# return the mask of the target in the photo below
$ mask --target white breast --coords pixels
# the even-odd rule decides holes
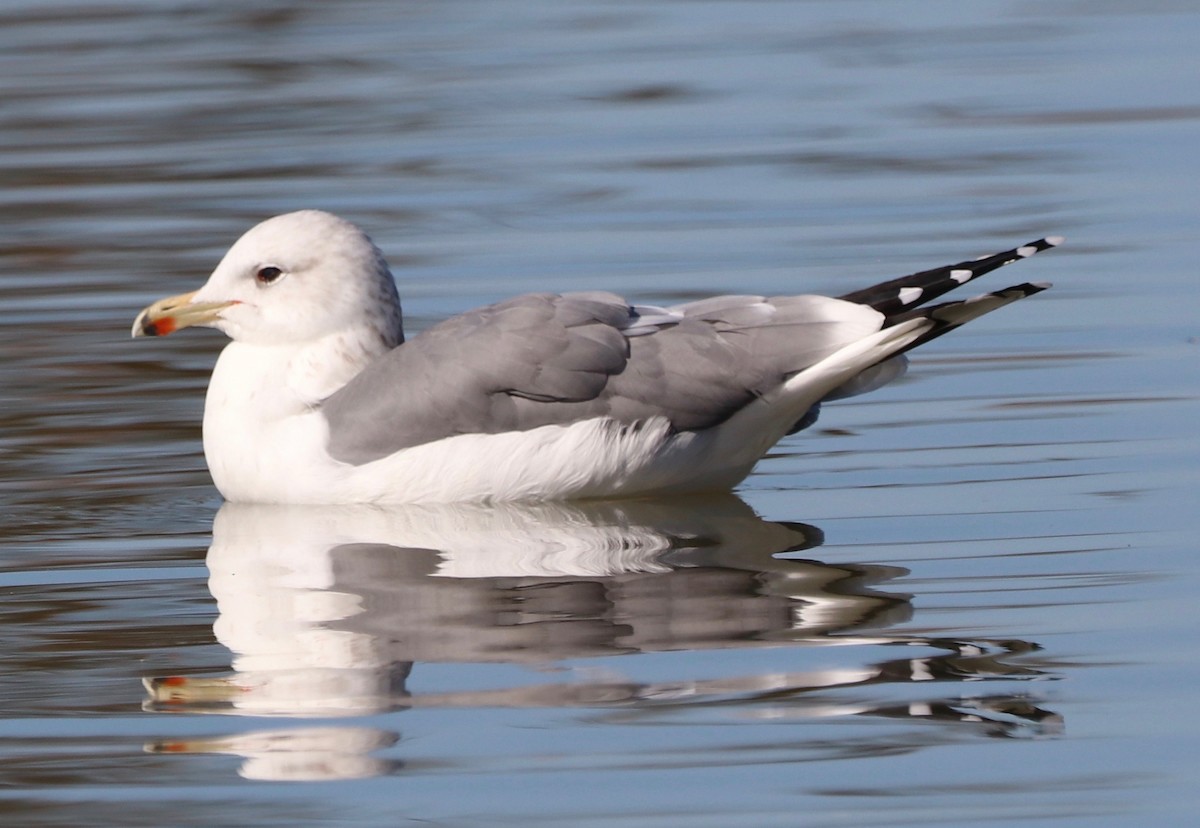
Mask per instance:
[[[223,350],[213,371],[206,398],[203,428],[205,456],[215,484],[227,501],[280,502],[299,495],[302,502],[312,502],[312,474],[320,462],[326,440],[324,421],[288,382],[289,352],[282,349],[232,343]]]

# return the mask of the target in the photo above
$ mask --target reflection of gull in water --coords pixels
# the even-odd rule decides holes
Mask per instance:
[[[763,521],[737,497],[723,495],[676,501],[411,506],[399,508],[224,505],[216,518],[207,564],[219,614],[213,631],[234,654],[231,676],[148,678],[148,710],[298,716],[346,716],[406,707],[545,706],[612,706],[650,710],[678,705],[756,699],[789,706],[788,716],[871,713],[870,704],[851,703],[839,709],[805,695],[819,689],[899,682],[1021,672],[995,656],[1012,648],[868,633],[909,618],[907,596],[879,593],[868,586],[904,573],[894,567],[821,563],[792,555],[820,543],[820,532],[809,526]],[[837,669],[641,682],[585,671],[564,682],[540,672],[523,687],[411,694],[405,684],[415,662],[500,662],[540,664],[568,659],[658,651],[779,645],[783,643],[920,645],[936,653]],[[273,766],[264,754],[281,749],[280,776],[321,765],[277,734],[243,734],[222,739],[160,742],[153,750],[231,752],[257,757],[255,774]],[[326,735],[334,775],[354,775],[348,744],[363,744],[358,727],[344,741],[332,727]],[[395,735],[380,731],[374,739],[382,743]],[[310,730],[300,743],[314,744]]]
[[[213,631],[235,654],[236,677],[216,680],[174,678],[157,684],[156,699],[201,707],[213,705],[262,714],[311,715],[352,714],[414,703],[402,687],[413,662],[533,662],[633,652],[751,645],[779,640],[819,640],[837,631],[908,616],[906,600],[867,590],[863,584],[899,573],[885,567],[838,566],[774,557],[818,543],[821,535],[812,527],[763,521],[735,496],[723,495],[683,501],[514,504],[456,504],[382,509],[374,507],[299,507],[226,504],[218,514],[207,561],[219,615]]]

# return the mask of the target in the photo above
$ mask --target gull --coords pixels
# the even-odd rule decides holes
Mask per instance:
[[[774,443],[816,421],[821,402],[874,390],[904,372],[906,352],[988,312],[1049,287],[1044,283],[1025,283],[959,301],[929,302],[981,275],[1062,243],[1052,236],[994,255],[915,273],[836,297],[727,295],[667,306],[632,304],[609,291],[527,294],[452,317],[406,341],[397,286],[380,250],[356,225],[323,211],[305,210],[268,218],[238,238],[200,290],[154,302],[135,318],[133,336],[161,336],[192,325],[217,328],[232,340],[219,355],[207,390],[202,443],[213,481],[225,499],[233,502],[322,504],[569,500],[727,490],[741,482]]]

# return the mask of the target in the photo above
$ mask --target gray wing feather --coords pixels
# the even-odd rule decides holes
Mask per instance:
[[[790,297],[726,296],[665,308],[635,308],[611,293],[526,295],[449,319],[384,355],[321,405],[330,429],[329,452],[337,459],[352,463],[369,462],[408,447],[463,433],[494,433],[605,416],[631,423],[655,416],[666,417],[679,431],[713,427],[799,370],[882,325],[882,315],[870,309],[826,297]]]

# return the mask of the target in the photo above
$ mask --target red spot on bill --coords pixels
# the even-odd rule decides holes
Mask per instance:
[[[170,334],[176,330],[175,320],[170,317],[165,317],[145,325],[145,330],[147,334],[155,336],[164,336]]]

